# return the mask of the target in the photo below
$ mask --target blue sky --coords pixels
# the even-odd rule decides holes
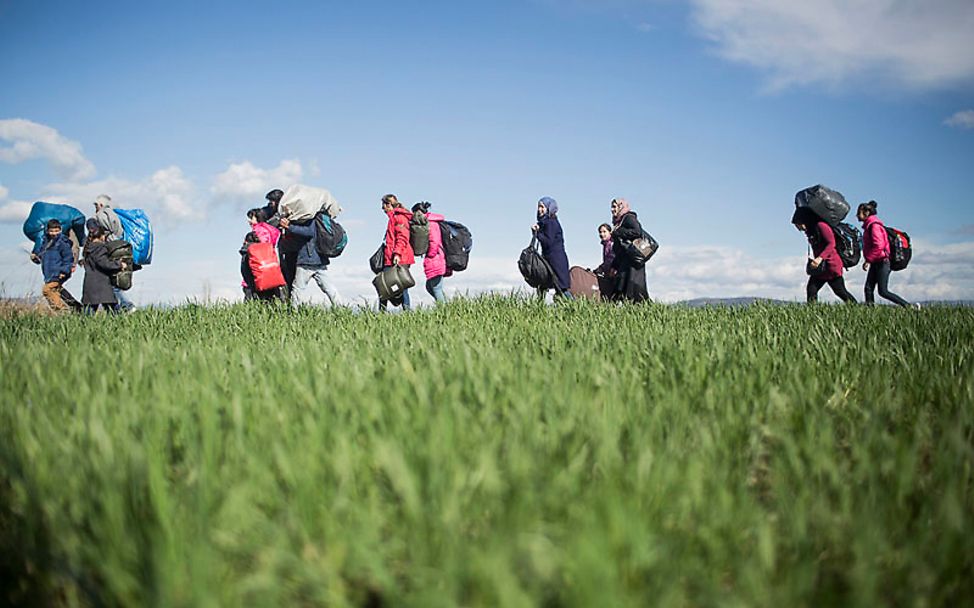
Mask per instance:
[[[763,295],[790,299],[802,296],[804,241],[788,224],[794,191],[821,181],[843,192],[853,204],[875,198],[885,221],[909,231],[918,245],[914,266],[894,276],[894,288],[913,299],[974,297],[974,42],[974,6],[966,0],[916,2],[815,0],[791,4],[764,0],[500,0],[493,2],[307,2],[242,3],[0,2],[0,283],[6,296],[40,292],[40,272],[27,261],[19,225],[33,200],[68,201],[89,214],[94,196],[105,191],[122,207],[144,207],[157,225],[156,260],[137,276],[136,301],[178,301],[187,297],[238,297],[238,245],[246,229],[243,214],[270,189],[298,181],[329,188],[342,203],[352,244],[331,268],[347,299],[372,296],[366,260],[383,235],[380,195],[394,191],[403,201],[431,200],[436,210],[471,227],[476,240],[470,269],[448,281],[448,293],[518,287],[517,254],[528,243],[536,199],[548,195],[559,199],[571,263],[594,267],[600,254],[595,232],[613,196],[626,196],[663,247],[649,271],[650,294],[667,301],[699,296]],[[853,271],[847,281],[859,292],[863,272]],[[80,274],[67,285],[80,291]]]

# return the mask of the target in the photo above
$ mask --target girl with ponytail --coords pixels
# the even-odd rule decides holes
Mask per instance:
[[[876,214],[878,204],[874,201],[858,205],[857,216],[863,226],[863,251],[864,261],[863,268],[867,273],[864,289],[865,301],[868,306],[874,304],[874,290],[878,286],[880,296],[902,307],[909,307],[910,303],[888,289],[888,284],[890,272],[890,245],[885,227]]]

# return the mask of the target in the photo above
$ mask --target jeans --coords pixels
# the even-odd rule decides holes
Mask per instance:
[[[826,280],[816,277],[809,277],[806,289],[807,301],[809,303],[817,302],[817,295],[822,286],[827,283],[834,293],[846,303],[856,303],[855,299],[848,291],[845,285],[843,277],[839,276],[830,280]]]
[[[884,298],[902,307],[909,307],[909,303],[897,294],[893,293],[888,290],[888,282],[891,270],[889,259],[870,264],[868,271],[864,288],[865,302],[870,305],[874,303],[874,291],[877,285],[879,289],[879,295]]]
[[[119,308],[124,311],[136,308],[135,307],[135,304],[125,296],[125,292],[116,287],[112,287]]]
[[[291,298],[292,304],[297,305],[307,303],[307,298],[305,297],[307,285],[313,277],[321,290],[328,298],[332,306],[339,306],[343,303],[341,297],[337,289],[327,276],[327,265],[316,266],[298,265],[296,267]]]
[[[401,302],[402,310],[407,311],[411,309],[410,304],[410,299],[408,289],[404,289],[402,293]],[[390,301],[379,299],[379,307],[380,311],[385,311]],[[392,267],[387,265],[383,267],[383,270]]]
[[[443,303],[447,302],[442,283],[443,279],[443,275],[431,278],[426,281],[426,290],[434,299],[438,303]]]

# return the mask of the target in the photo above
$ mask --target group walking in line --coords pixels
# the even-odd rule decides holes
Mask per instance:
[[[241,287],[245,301],[284,302],[297,307],[311,302],[310,284],[314,282],[333,307],[346,303],[331,277],[330,262],[343,251],[348,238],[337,219],[342,208],[327,190],[294,184],[286,190],[274,189],[265,194],[266,205],[246,211],[247,229],[240,251]],[[36,203],[23,229],[36,243],[30,257],[43,268],[43,295],[53,310],[117,311],[135,308],[123,293],[131,284],[131,272],[140,268],[125,239],[143,241],[150,228],[141,210],[124,211],[125,226],[108,195],[99,195],[94,202],[95,213],[88,219],[71,206]],[[552,290],[556,301],[580,296],[608,301],[640,303],[650,300],[645,265],[659,248],[625,198],[613,198],[609,204],[609,221],[597,226],[602,262],[593,270],[570,265],[557,201],[547,195],[537,200],[535,222],[531,225],[532,243],[517,263],[526,282],[542,296]],[[792,224],[805,235],[808,243],[806,302],[814,303],[825,284],[845,303],[857,303],[845,284],[844,271],[861,263],[866,275],[864,294],[866,304],[875,304],[875,293],[899,306],[908,308],[911,304],[888,288],[891,272],[904,269],[913,255],[908,234],[888,227],[878,218],[876,201],[860,204],[855,212],[863,232],[843,222],[850,209],[842,195],[821,185],[797,193]],[[432,210],[429,202],[420,202],[407,209],[392,193],[381,196],[380,207],[387,220],[382,243],[370,260],[380,310],[385,311],[391,306],[411,310],[410,288],[416,285],[410,270],[422,257],[426,291],[438,305],[447,301],[443,280],[466,268],[473,240],[467,228]],[[64,286],[80,264],[85,270],[82,298],[79,303]],[[146,255],[142,251],[145,263],[151,260],[151,234]],[[141,216],[145,222],[141,227],[130,224]]]

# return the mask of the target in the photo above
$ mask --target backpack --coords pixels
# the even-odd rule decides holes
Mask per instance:
[[[447,268],[452,271],[458,272],[466,269],[469,261],[469,254],[472,248],[472,235],[466,227],[456,222],[444,220],[440,222],[442,245],[445,255]]]
[[[315,247],[320,257],[325,258],[334,258],[341,255],[348,242],[347,234],[343,228],[336,220],[332,218],[325,212],[319,211],[314,218],[315,236]]]
[[[885,227],[887,233],[890,249],[890,266],[891,270],[896,271],[902,270],[906,268],[911,260],[912,256],[912,249],[911,240],[908,234],[895,228]]]
[[[256,291],[264,291],[281,287],[286,284],[277,255],[272,244],[267,241],[250,244],[247,250],[248,263],[254,277],[254,287]]]
[[[430,236],[429,222],[424,212],[418,210],[414,212],[409,224],[410,232],[410,243],[415,256],[425,256],[429,248],[429,234]]]
[[[121,290],[128,290],[132,287],[133,281],[133,268],[134,262],[132,245],[128,242],[123,240],[106,241],[106,245],[109,259],[115,261],[124,262],[128,265],[128,270],[121,270],[110,275],[110,281],[113,286]]]
[[[847,223],[839,223],[831,228],[835,238],[836,248],[839,255],[845,268],[851,268],[859,264],[861,258],[862,244],[862,236],[859,229]]]
[[[534,288],[545,289],[550,289],[555,287],[554,274],[549,264],[543,257],[537,247],[537,238],[533,237],[529,246],[521,252],[518,262],[518,266],[521,273],[528,285]]]

